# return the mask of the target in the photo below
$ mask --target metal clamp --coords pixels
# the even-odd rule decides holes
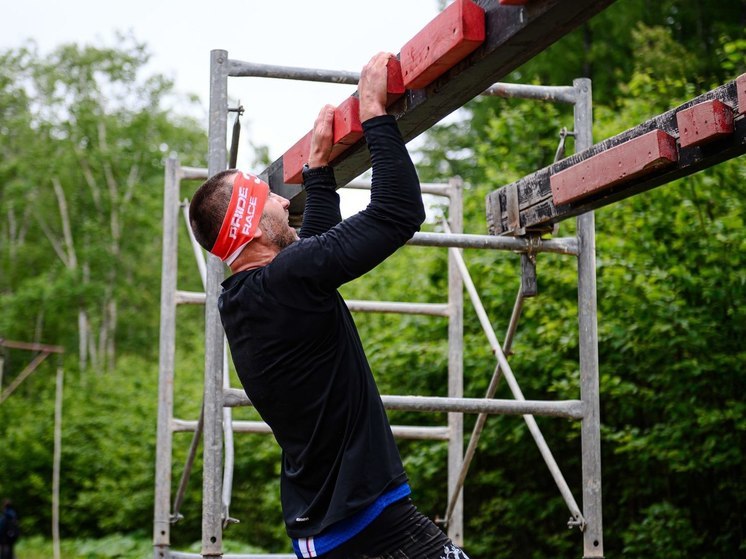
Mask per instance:
[[[585,530],[586,524],[585,520],[581,514],[576,517],[572,517],[569,519],[567,524],[569,529],[576,527],[582,532]]]

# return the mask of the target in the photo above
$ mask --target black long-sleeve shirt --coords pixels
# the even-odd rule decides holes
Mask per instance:
[[[351,315],[337,289],[341,285],[369,271],[402,246],[418,230],[425,216],[416,172],[393,117],[386,115],[368,120],[362,125],[373,165],[371,201],[367,208],[342,222],[332,173],[322,173],[306,181],[307,198],[300,239],[281,251],[269,265],[235,274],[224,281],[219,307],[237,373],[250,400],[269,426],[282,449],[281,500],[288,534],[293,538],[310,537],[373,503],[382,494],[406,482],[406,477],[375,382]]]

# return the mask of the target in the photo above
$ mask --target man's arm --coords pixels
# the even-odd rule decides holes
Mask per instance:
[[[326,104],[321,110],[314,124],[309,155],[308,168],[303,172],[304,186],[307,194],[307,198],[304,210],[303,221],[299,236],[305,238],[324,233],[341,221],[339,202],[333,170],[328,164],[333,142],[333,127],[334,107]]]
[[[372,163],[371,201],[366,209],[338,224],[321,235],[301,239],[295,249],[282,252],[277,257],[278,264],[288,258],[295,262],[286,269],[292,269],[296,279],[325,291],[332,290],[374,268],[409,240],[419,228],[425,217],[418,177],[394,118],[385,112],[387,64],[390,55],[382,53],[373,58],[363,70],[359,87],[361,120]]]

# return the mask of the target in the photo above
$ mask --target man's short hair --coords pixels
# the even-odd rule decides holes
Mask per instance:
[[[227,179],[239,172],[235,169],[229,169],[215,174],[202,184],[195,193],[190,203],[189,210],[189,216],[190,224],[196,239],[203,248],[210,251],[215,243],[231,199],[233,181]]]

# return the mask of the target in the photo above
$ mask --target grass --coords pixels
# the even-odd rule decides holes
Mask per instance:
[[[130,535],[114,534],[98,539],[72,539],[62,540],[60,544],[61,559],[145,559],[153,556],[153,544],[150,538],[139,535]],[[20,539],[15,547],[15,552],[16,559],[53,559],[53,547],[52,542],[37,535]],[[263,551],[252,548],[240,543],[224,539],[223,546],[223,551],[229,553],[263,553]],[[187,548],[179,550],[195,553],[200,553],[201,543],[197,542]]]

